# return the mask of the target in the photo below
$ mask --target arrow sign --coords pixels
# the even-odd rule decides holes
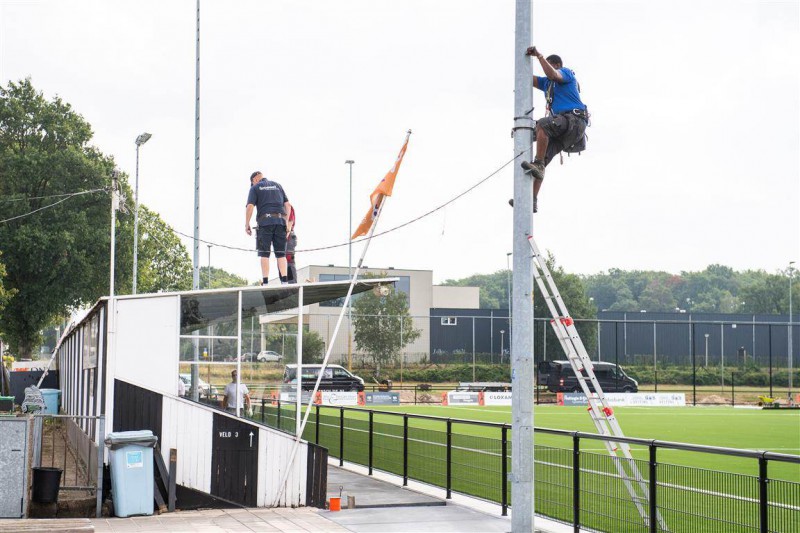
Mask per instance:
[[[249,433],[250,441],[250,447],[252,447],[253,443],[253,439],[254,433],[252,431]]]

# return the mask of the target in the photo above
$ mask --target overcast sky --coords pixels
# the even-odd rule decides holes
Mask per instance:
[[[558,53],[577,75],[592,116],[588,152],[549,165],[534,223],[537,240],[570,272],[589,274],[608,269],[700,270],[713,263],[775,271],[800,258],[800,11],[797,1],[536,1],[533,7],[533,41],[545,54]],[[514,4],[511,0],[300,1],[201,0],[201,238],[234,247],[253,248],[242,226],[249,174],[257,168],[283,185],[298,213],[299,250],[347,243],[349,203],[347,159],[353,159],[353,227],[368,208],[368,195],[391,166],[409,127],[414,132],[391,199],[377,231],[392,228],[436,207],[486,177],[514,156],[510,131],[513,116]],[[49,98],[59,94],[94,126],[94,143],[132,177],[135,169],[135,137],[146,130],[154,136],[140,151],[140,199],[180,232],[193,232],[195,38],[195,1],[0,0],[0,83],[27,77]],[[473,192],[427,218],[372,241],[365,265],[433,270],[435,282],[503,269],[512,246],[512,169],[510,165]],[[214,247],[212,264],[254,280],[260,276],[255,253]],[[298,264],[348,264],[347,246],[298,255]],[[544,113],[543,97],[535,92],[535,117]],[[202,265],[208,262],[208,248],[201,246]],[[363,245],[353,245],[354,263]]]

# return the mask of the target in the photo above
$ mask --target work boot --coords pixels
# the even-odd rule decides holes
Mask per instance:
[[[526,173],[532,176],[536,179],[544,180],[545,171],[545,166],[543,161],[535,160],[531,163],[532,162],[522,161],[521,166],[525,171]]]
[[[537,213],[538,212],[537,205],[537,198],[533,198],[533,213]],[[514,200],[513,198],[509,200],[508,203],[513,209],[514,205]]]

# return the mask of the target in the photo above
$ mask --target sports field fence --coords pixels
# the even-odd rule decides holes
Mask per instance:
[[[538,514],[580,528],[602,531],[651,532],[800,532],[800,456],[633,438],[614,438],[593,434],[535,427],[535,509]],[[454,492],[499,504],[499,512],[506,516],[511,504],[511,425],[413,414],[314,405],[302,438],[327,448],[332,458],[366,467],[370,475],[377,470],[399,476],[404,486],[411,480],[442,488],[448,500]],[[604,448],[604,440],[629,443],[648,498],[638,500],[640,511],[613,462],[628,460],[612,457]],[[290,433],[295,433],[295,408],[263,398],[253,417],[263,423]],[[745,473],[691,466],[699,453],[737,458]],[[662,520],[649,520],[659,515]]]

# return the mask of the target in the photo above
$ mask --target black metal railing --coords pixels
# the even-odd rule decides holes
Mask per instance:
[[[611,437],[601,435],[535,427],[535,509],[538,514],[581,528],[603,531],[658,532],[662,531],[759,532],[800,531],[800,456],[643,439]],[[443,488],[448,499],[455,492],[497,503],[503,516],[508,512],[512,488],[508,478],[512,451],[510,425],[497,423],[344,407],[314,406],[302,437],[328,448],[331,457],[367,467],[370,475],[375,469],[400,476],[405,486],[410,479]],[[627,486],[631,481],[620,476],[615,461],[628,461],[608,454],[604,441],[630,444],[639,477],[634,483],[643,497],[633,500]],[[264,400],[256,416],[265,424],[293,433],[295,429],[294,406]],[[702,458],[714,458],[712,467]]]

